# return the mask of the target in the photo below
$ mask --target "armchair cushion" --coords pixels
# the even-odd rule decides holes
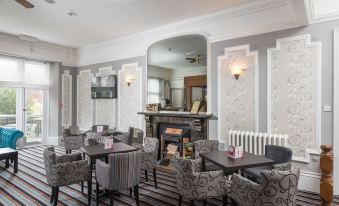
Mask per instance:
[[[16,149],[16,143],[19,138],[23,137],[23,135],[24,135],[22,131],[14,129],[15,128],[0,128],[0,148],[8,147],[14,149]]]

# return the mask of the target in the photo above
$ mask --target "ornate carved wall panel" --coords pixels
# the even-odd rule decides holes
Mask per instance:
[[[84,71],[80,71],[78,76],[77,77],[77,120],[78,126],[80,130],[89,130],[93,123],[93,101],[91,98],[91,82],[92,74],[90,70],[82,70]]]
[[[257,51],[249,52],[249,45],[244,45],[235,47],[225,48],[224,55],[218,57],[218,95],[219,99],[218,106],[218,131],[219,141],[227,143],[229,130],[241,130],[256,131],[258,127],[258,122],[257,118],[258,110],[257,90],[258,60],[258,55]],[[232,75],[230,69],[237,65],[243,65],[246,69],[240,76],[238,80]]]
[[[133,126],[136,127],[141,128],[142,116],[137,114],[137,112],[143,111],[142,104],[142,71],[141,66],[140,68],[136,62],[132,64],[128,64],[122,65],[122,70],[119,71],[118,76],[118,85],[119,83],[118,90],[118,129],[125,131],[127,131],[129,126]],[[126,82],[128,78],[132,79],[132,82],[129,87]]]
[[[69,70],[65,70],[63,74],[62,75],[62,101],[62,124],[64,128],[69,128],[72,124],[72,74],[71,76]]]
[[[290,135],[289,144],[294,153],[295,159],[305,160],[308,156],[308,150],[319,151],[320,144],[321,126],[321,86],[320,82],[321,78],[321,42],[310,43],[310,35],[303,35],[282,39],[277,39],[276,48],[268,49],[268,112],[268,131],[275,133],[284,133]]]
[[[116,99],[96,99],[95,102],[96,106],[95,107],[95,123],[98,124],[104,124],[109,125],[110,128],[116,127],[115,122],[115,113],[116,115],[115,109]],[[96,76],[102,76],[115,74],[115,71],[113,71],[112,67],[106,67],[104,68],[99,68],[99,72]]]

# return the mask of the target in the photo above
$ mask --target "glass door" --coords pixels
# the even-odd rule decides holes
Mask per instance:
[[[39,89],[31,89],[25,88],[24,91],[24,103],[25,103],[23,108],[24,116],[25,140],[26,140],[25,144],[27,145],[41,143],[43,142],[44,132],[44,126],[45,122],[44,113],[44,91]]]
[[[17,89],[13,88],[0,87],[0,127],[11,128],[17,128]]]

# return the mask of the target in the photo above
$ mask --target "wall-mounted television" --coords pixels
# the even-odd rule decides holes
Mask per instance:
[[[113,99],[117,98],[117,75],[108,75],[104,76],[92,77],[91,90],[91,98],[94,99]]]

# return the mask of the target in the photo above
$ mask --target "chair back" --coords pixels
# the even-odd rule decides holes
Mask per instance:
[[[134,130],[134,141],[132,142],[137,143],[141,145],[142,145],[144,140],[144,134],[143,130],[136,128]]]
[[[200,158],[199,154],[201,153],[214,152],[218,151],[219,145],[219,141],[217,140],[198,140],[194,142],[194,145],[195,159],[200,159]]]
[[[192,163],[190,160],[181,158],[177,153],[175,156],[174,154],[175,165],[176,171],[175,176],[176,174],[176,183],[179,194],[185,194],[191,190],[191,186],[187,187],[187,184],[190,184],[192,179],[193,170]]]
[[[92,128],[92,132],[98,132],[97,129],[99,126],[102,127],[103,127],[103,131],[107,131],[109,129],[109,125],[93,125]]]
[[[140,180],[140,176],[141,154],[141,150],[125,153],[112,154],[108,156],[109,164],[111,172],[109,180],[109,189],[118,191],[128,189],[139,184]]]
[[[292,169],[294,170],[282,171],[275,171],[277,170],[269,171],[267,170],[262,172],[263,178],[262,176],[262,181],[261,185],[263,188],[260,194],[262,194],[261,198],[260,198],[263,203],[270,202],[275,205],[281,200],[285,203],[280,205],[296,205],[296,201],[298,189],[298,184],[300,173],[300,169]]]
[[[46,176],[48,184],[51,184],[53,181],[53,175],[51,171],[52,166],[55,164],[56,160],[56,155],[54,149],[54,147],[49,147],[45,149],[43,153]]]
[[[0,127],[0,148],[5,147],[9,147],[13,149],[16,149],[16,143],[19,138],[23,137],[23,132],[14,128],[6,128]]]
[[[275,161],[275,164],[279,164],[289,162],[292,160],[292,155],[293,153],[291,149],[282,146],[272,145],[266,145],[265,148],[265,157],[266,157]]]
[[[129,130],[127,144],[132,145],[134,136],[134,127],[131,127],[130,125]]]

